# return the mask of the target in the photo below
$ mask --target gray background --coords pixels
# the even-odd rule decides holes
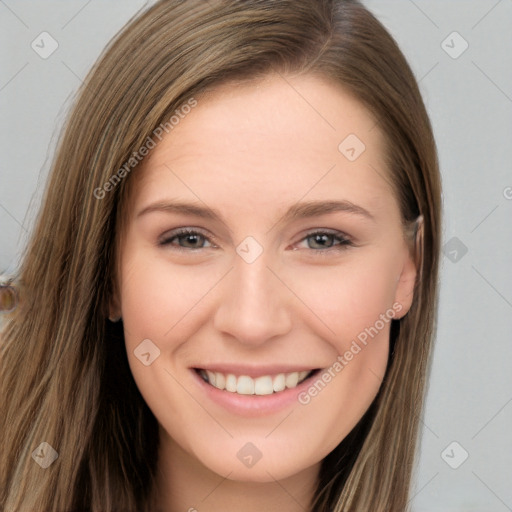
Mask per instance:
[[[496,512],[512,510],[512,315],[512,65],[512,0],[447,1],[435,0],[366,0],[366,4],[394,35],[416,74],[433,124],[439,151],[444,192],[443,254],[441,273],[440,316],[426,410],[422,420],[423,432],[420,455],[411,503],[413,512],[483,511]],[[97,0],[37,1],[0,0],[1,67],[0,76],[0,170],[0,274],[14,271],[39,206],[42,191],[60,128],[68,111],[74,91],[109,39],[146,3],[142,0],[118,2]],[[30,45],[45,30],[59,43],[56,51],[44,60]]]

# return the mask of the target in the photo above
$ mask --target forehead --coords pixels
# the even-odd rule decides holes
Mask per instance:
[[[197,200],[226,207],[237,205],[240,213],[265,212],[278,207],[284,202],[295,202],[304,197],[311,200],[333,196],[363,203],[376,210],[392,206],[394,200],[383,159],[384,141],[374,119],[364,106],[341,88],[315,76],[295,76],[271,75],[257,81],[240,84],[228,83],[197,97],[197,106],[184,116],[151,152],[133,177],[137,183],[133,199],[138,203],[166,197]]]

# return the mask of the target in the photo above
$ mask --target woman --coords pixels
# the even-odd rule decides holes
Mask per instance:
[[[2,389],[4,446],[1,503],[4,510],[79,511],[228,510],[401,511],[406,509],[436,314],[440,225],[440,181],[433,133],[414,76],[392,37],[358,1],[261,0],[248,2],[161,1],[130,22],[108,47],[87,78],[60,143],[38,224],[19,273],[19,303],[3,333]]]

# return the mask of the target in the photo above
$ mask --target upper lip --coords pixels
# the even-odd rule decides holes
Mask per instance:
[[[196,365],[191,368],[199,370],[208,370],[213,372],[217,372],[225,374],[231,374],[238,376],[244,375],[253,378],[264,376],[305,371],[312,371],[318,368],[307,365],[265,365],[265,366],[224,364],[208,364],[204,365]]]

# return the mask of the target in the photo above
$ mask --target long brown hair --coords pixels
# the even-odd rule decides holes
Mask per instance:
[[[158,442],[156,420],[139,393],[129,370],[121,325],[108,322],[108,306],[115,281],[116,244],[127,185],[138,165],[126,165],[161,125],[171,130],[170,116],[207,89],[230,80],[249,80],[271,73],[312,73],[336,83],[355,96],[375,117],[386,141],[385,163],[400,206],[404,227],[420,216],[416,252],[419,271],[412,307],[404,318],[391,322],[391,355],[383,384],[372,406],[346,439],[323,460],[312,512],[401,511],[406,510],[437,310],[437,285],[441,227],[441,189],[436,149],[431,127],[414,75],[392,37],[369,11],[356,0],[165,0],[157,3],[129,22],[108,46],[83,83],[60,141],[40,214],[17,276],[20,304],[10,316],[3,333],[1,378],[3,450],[0,484],[0,509],[8,511],[81,511],[108,512],[149,510],[149,494],[153,480]],[[58,460],[44,470],[31,457],[44,441],[58,452]]]

